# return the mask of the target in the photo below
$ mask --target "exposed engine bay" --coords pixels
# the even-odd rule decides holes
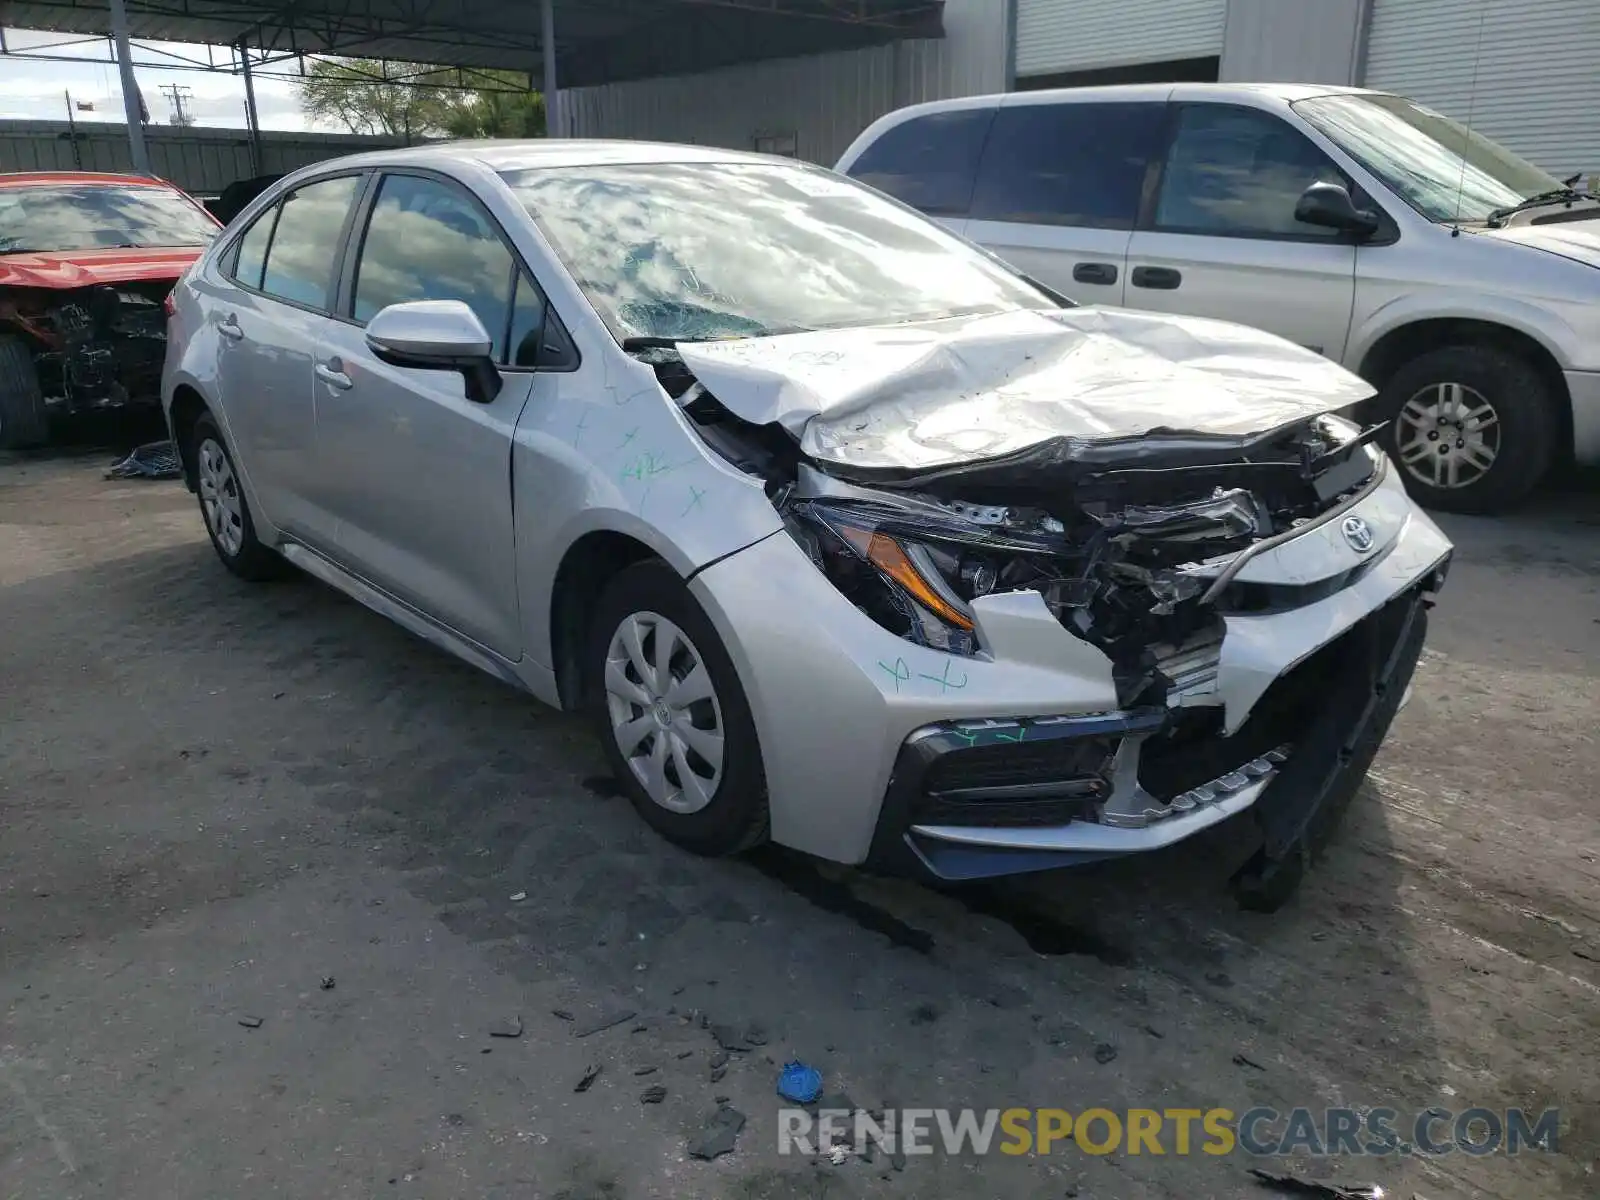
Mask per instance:
[[[34,348],[34,361],[46,405],[52,410],[65,413],[135,404],[159,405],[160,378],[166,346],[165,299],[173,284],[171,280],[121,282],[71,290],[20,289],[0,293],[0,329],[8,325],[23,333]]]
[[[1121,706],[1203,707],[1217,704],[1215,684],[1225,613],[1271,612],[1312,602],[1350,582],[1341,578],[1300,586],[1248,584],[1232,578],[1250,556],[1362,496],[1378,483],[1384,460],[1370,445],[1376,434],[1327,411],[1364,396],[1366,386],[1319,358],[1300,373],[1301,416],[1272,395],[1255,430],[1237,387],[1218,405],[1230,408],[1225,434],[1185,424],[1105,437],[1080,436],[1077,425],[1100,419],[1074,398],[1069,418],[1048,429],[1038,408],[1027,414],[1033,441],[1017,438],[994,415],[1006,402],[971,386],[957,390],[944,408],[927,400],[944,366],[925,355],[901,373],[904,388],[878,387],[893,410],[953,446],[979,424],[985,449],[1004,442],[1005,452],[928,462],[932,438],[916,436],[900,464],[880,460],[899,437],[876,402],[806,414],[794,396],[768,408],[779,420],[752,423],[708,389],[701,344],[639,351],[706,441],[733,465],[762,479],[790,534],[840,591],[881,626],[915,643],[962,655],[981,654],[971,604],[982,595],[1035,590],[1063,626],[1110,657]],[[718,381],[722,388],[762,379],[744,342],[719,344],[739,369]],[[1170,395],[1172,384],[1135,356],[1129,374]],[[1088,375],[1109,378],[1116,360],[1102,344]],[[1030,332],[1030,363],[1045,358],[1052,336]],[[1336,384],[1317,395],[1303,385],[1326,367]],[[1020,392],[1016,373],[1000,373],[1013,401]],[[843,462],[824,456],[823,447],[844,445]],[[934,357],[953,353],[948,341],[935,346]],[[1197,391],[1216,382],[1183,378]],[[863,465],[868,444],[880,461]],[[954,369],[970,375],[970,355]],[[945,421],[954,407],[966,422]]]

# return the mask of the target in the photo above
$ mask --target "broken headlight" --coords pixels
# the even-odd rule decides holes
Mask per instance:
[[[849,599],[886,629],[915,642],[957,654],[973,654],[978,648],[971,602],[984,594],[1035,586],[1060,574],[1048,560],[1063,550],[1062,539],[1048,528],[1052,522],[1041,516],[1038,532],[1002,529],[920,504],[882,505],[813,500],[796,502],[789,510],[788,529],[812,560]]]

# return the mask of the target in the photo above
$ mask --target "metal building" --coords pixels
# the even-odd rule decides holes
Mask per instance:
[[[861,128],[886,111],[921,100],[1025,88],[1171,80],[1300,81],[1363,85],[1397,91],[1468,123],[1557,175],[1600,171],[1600,0],[945,0],[942,40],[916,39],[875,47],[566,90],[569,132],[577,136],[646,137],[787,153],[830,164]]]

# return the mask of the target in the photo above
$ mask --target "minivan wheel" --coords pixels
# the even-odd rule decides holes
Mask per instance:
[[[258,540],[247,500],[231,457],[215,420],[209,413],[204,413],[195,422],[192,441],[195,457],[195,472],[200,509],[213,547],[225,567],[240,578],[256,582],[282,577],[287,571],[287,562]]]
[[[602,745],[617,780],[641,816],[664,837],[694,853],[713,856],[737,853],[767,840],[768,808],[760,750],[752,717],[736,671],[712,623],[676,572],[661,562],[643,562],[619,572],[604,589],[593,617],[585,662],[591,709]]]
[[[1554,396],[1539,372],[1523,358],[1494,347],[1451,346],[1425,353],[1401,366],[1381,391],[1380,408],[1391,424],[1386,432],[1388,448],[1412,495],[1426,507],[1458,512],[1487,513],[1502,511],[1525,499],[1547,472],[1555,456],[1559,426]]]

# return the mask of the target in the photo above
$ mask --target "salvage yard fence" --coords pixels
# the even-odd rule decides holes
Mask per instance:
[[[168,127],[151,125],[144,129],[153,173],[198,196],[215,195],[232,182],[260,175],[278,174],[343,155],[402,144],[396,139],[356,135],[263,131],[261,137],[262,162],[258,173],[252,163],[248,137],[244,130],[227,128]],[[126,172],[133,170],[125,125],[118,123],[78,123],[75,128],[66,121],[26,121],[0,120],[0,172],[63,170]]]

